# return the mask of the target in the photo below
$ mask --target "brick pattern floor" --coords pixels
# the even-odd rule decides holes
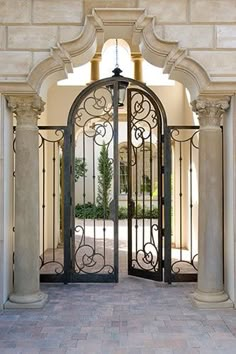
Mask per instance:
[[[194,354],[198,353],[211,354],[223,353],[228,354],[236,353],[236,311],[231,309],[223,310],[200,310],[194,307],[191,302],[191,296],[196,285],[190,284],[174,284],[170,285],[124,276],[118,284],[103,284],[43,285],[42,289],[48,293],[49,299],[45,307],[39,310],[5,310],[0,313],[0,354],[26,353],[31,354],[45,353],[54,354],[77,354],[152,354],[156,353],[167,354]]]

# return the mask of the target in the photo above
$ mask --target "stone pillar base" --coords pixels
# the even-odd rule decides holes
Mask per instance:
[[[192,299],[194,304],[199,308],[206,309],[228,308],[233,308],[233,302],[229,299],[227,294],[223,291],[215,293],[210,293],[202,292],[198,290],[196,290],[194,294]]]
[[[22,296],[23,295],[12,294],[9,299],[4,305],[5,310],[6,309],[24,309],[42,308],[45,304],[47,300],[48,296],[48,295],[42,292],[38,292],[38,293],[30,295]]]

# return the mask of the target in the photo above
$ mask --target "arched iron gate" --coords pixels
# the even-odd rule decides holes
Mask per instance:
[[[113,77],[108,79],[101,80],[87,87],[75,100],[71,108],[67,126],[39,126],[40,194],[40,281],[45,282],[109,282],[118,281],[119,265],[119,254],[123,256],[123,250],[118,248],[119,237],[122,242],[122,221],[117,222],[122,216],[129,221],[124,227],[128,232],[128,258],[127,266],[123,269],[129,274],[159,281],[163,279],[167,282],[186,281],[196,281],[198,260],[198,230],[197,226],[198,214],[198,158],[199,126],[166,126],[165,113],[160,101],[152,91],[143,84],[131,79],[120,77]],[[101,182],[101,170],[100,161],[101,150],[109,167],[112,183],[107,201],[101,202]],[[122,82],[127,88],[127,113],[119,109],[119,86]],[[119,209],[119,202],[122,202],[122,192],[129,212],[124,215],[124,207]],[[125,129],[125,144],[118,148],[119,134],[123,134]],[[79,172],[74,170],[76,159],[83,168]],[[118,123],[122,113],[125,118],[123,125]],[[79,175],[79,182],[75,184],[75,180]]]
[[[170,281],[167,276],[170,269],[170,253],[168,263],[168,248],[170,252],[171,222],[170,173],[171,162],[169,135],[167,129],[165,112],[161,103],[157,96],[145,85],[135,80],[118,76],[98,81],[90,85],[78,95],[71,108],[68,119],[68,125],[65,131],[64,142],[64,282],[118,282],[119,256],[118,242],[119,238],[118,216],[119,210],[119,151],[118,147],[119,139],[119,90],[122,84],[126,82],[127,90],[127,150],[128,164],[127,168],[128,222],[128,274],[158,280],[163,280],[163,237],[165,233],[166,281]],[[106,185],[106,177],[100,175],[102,162],[100,168],[98,161],[102,149],[107,163],[112,171],[113,178],[109,196],[109,209],[106,201],[98,203],[99,187],[103,194]],[[75,200],[75,147],[79,155],[80,163],[84,168],[80,181],[80,188],[76,193]],[[75,211],[76,199],[79,199],[82,218],[75,220]],[[92,220],[88,226],[86,219],[86,211],[89,207]],[[87,168],[93,173],[87,176]],[[79,143],[75,137],[80,136]],[[97,184],[100,177],[100,186]]]

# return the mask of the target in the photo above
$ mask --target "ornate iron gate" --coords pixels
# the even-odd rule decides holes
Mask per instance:
[[[119,76],[115,76],[108,79],[101,80],[87,87],[75,100],[70,111],[68,121],[68,128],[65,133],[65,152],[64,156],[65,186],[64,206],[65,264],[65,282],[81,281],[98,282],[118,282],[118,230],[119,184],[119,151],[118,151],[120,91],[124,86],[131,86],[127,89],[128,159],[129,178],[128,187],[128,254],[129,274],[140,276],[157,280],[162,280],[163,265],[162,254],[163,242],[162,244],[164,218],[167,225],[170,212],[170,197],[168,193],[170,182],[170,174],[167,167],[165,176],[165,201],[167,213],[163,213],[164,198],[162,185],[164,184],[163,164],[168,158],[168,143],[164,152],[163,143],[164,130],[166,126],[166,119],[164,110],[159,100],[154,93],[143,84],[136,81]],[[102,150],[107,157],[107,162],[113,170],[112,188],[110,188],[110,203],[108,209],[107,200],[99,204],[99,189],[103,188],[100,183],[102,178],[100,162],[97,162]],[[92,179],[84,173],[81,177],[80,188],[75,198],[74,168],[76,157],[92,172]],[[137,171],[140,152],[143,158],[143,168],[139,180],[136,175],[134,195],[132,191],[133,185],[132,177],[133,171]],[[149,153],[149,175],[145,175],[144,161],[147,147],[151,149]],[[137,219],[139,187],[142,200],[142,213],[141,220]],[[88,221],[85,213],[89,210],[92,220]],[[154,167],[152,149],[156,150]],[[76,141],[79,146],[75,154]],[[75,216],[75,207],[79,214]],[[146,204],[148,194],[148,209]],[[80,142],[76,140],[80,135]]]
[[[196,198],[197,192],[198,148],[198,127],[192,126],[167,127],[164,108],[154,93],[145,85],[134,80],[125,78],[119,76],[101,80],[87,87],[75,100],[70,111],[67,126],[39,126],[40,180],[40,280],[48,282],[117,282],[119,265],[118,233],[119,193],[125,190],[128,207],[128,274],[158,281],[197,281],[197,221],[198,203]],[[119,89],[124,83],[127,87],[127,145],[124,150],[127,155],[127,173],[121,184],[121,168],[125,169],[119,155]],[[98,162],[101,151],[111,173],[109,200],[99,200],[102,162]],[[80,179],[75,186],[75,178]]]
[[[128,88],[128,94],[127,105],[128,143],[128,205],[129,209],[128,216],[128,274],[161,281],[163,277],[163,246],[164,226],[163,219],[164,215],[163,211],[164,197],[163,193],[164,171],[164,162],[167,156],[164,156],[164,130],[166,126],[166,119],[164,110],[161,104],[155,95],[140,88]],[[168,163],[166,165],[166,173],[168,173]],[[168,194],[166,194],[166,201],[167,203]]]

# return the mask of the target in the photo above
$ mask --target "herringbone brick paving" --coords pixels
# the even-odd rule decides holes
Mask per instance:
[[[43,290],[49,294],[49,301],[43,309],[31,310],[5,310],[0,313],[0,354],[7,354],[36,354],[40,353],[59,354],[65,353],[72,354],[152,354],[156,353],[169,354],[194,354],[198,353],[211,354],[223,353],[228,354],[236,353],[236,311],[231,309],[223,310],[200,310],[194,307],[191,302],[191,296],[196,284],[175,284],[169,285],[131,277],[123,276],[118,284],[102,284],[42,285]]]

